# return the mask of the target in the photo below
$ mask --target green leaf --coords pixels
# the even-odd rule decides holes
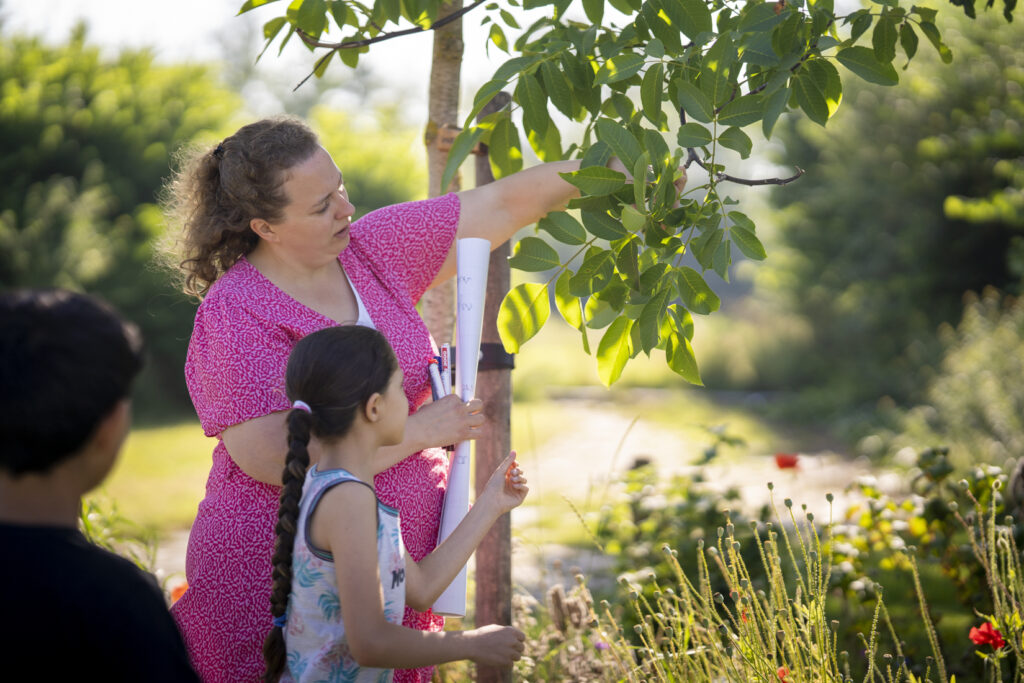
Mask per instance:
[[[600,289],[610,279],[614,272],[614,253],[609,250],[592,247],[585,258],[580,268],[570,280],[570,292],[577,297],[587,296]]]
[[[640,283],[638,238],[634,237],[630,237],[619,249],[616,259],[616,267],[619,273],[625,278],[632,288],[638,290]]]
[[[723,125],[742,127],[763,119],[764,102],[759,95],[748,94],[737,98],[726,104],[721,110],[718,116],[719,123]]]
[[[520,240],[515,244],[512,255],[509,259],[509,265],[514,268],[529,272],[535,272],[547,270],[561,265],[558,254],[552,247],[542,240],[536,237],[528,236]]]
[[[718,310],[721,304],[720,299],[707,284],[701,274],[692,268],[685,266],[677,271],[677,285],[682,299],[687,308],[695,313],[706,315]]]
[[[620,239],[628,235],[628,231],[623,226],[621,222],[604,212],[581,211],[581,215],[584,225],[590,234],[602,239],[613,240]]]
[[[875,57],[880,63],[891,63],[895,57],[895,49],[897,38],[897,30],[896,25],[892,18],[886,14],[878,18],[872,36],[872,45]]]
[[[766,251],[754,232],[745,227],[738,225],[733,225],[730,229],[731,241],[736,243],[741,252],[750,259],[757,260],[762,260],[766,258]]]
[[[605,386],[609,387],[618,380],[630,356],[630,333],[634,322],[626,317],[618,317],[608,328],[600,341],[597,351],[598,371],[600,379]]]
[[[856,17],[853,21],[850,38],[850,42],[855,42],[871,25],[873,21],[873,17],[868,10],[861,10],[851,15]]]
[[[503,29],[495,23],[492,23],[489,31],[489,40],[497,47],[504,52],[509,53],[509,45]]]
[[[511,28],[518,29],[522,28],[520,26],[512,14],[508,11],[504,9],[500,9],[500,15],[505,24]]]
[[[916,53],[918,46],[918,38],[912,26],[909,22],[903,22],[900,26],[899,32],[900,42],[909,63]]]
[[[522,74],[519,79],[515,92],[516,98],[523,110],[523,124],[527,129],[535,131],[539,134],[544,133],[550,122],[547,110],[547,98],[538,78],[531,74]]]
[[[497,328],[505,349],[509,353],[518,353],[522,344],[537,334],[547,321],[550,315],[550,305],[547,285],[535,283],[523,283],[510,290],[500,305],[497,318]]]
[[[597,121],[595,128],[598,139],[608,145],[627,169],[632,168],[642,153],[641,147],[631,132],[621,125],[609,119],[602,118]]]
[[[572,245],[580,245],[586,242],[586,232],[577,220],[564,211],[550,212],[538,222],[538,228],[547,232],[559,242]]]
[[[337,52],[328,52],[325,56],[321,57],[316,63],[314,73],[317,78],[322,78],[332,58]]]
[[[269,20],[263,27],[263,34],[265,39],[269,41],[273,40],[287,22],[287,18],[283,16]]]
[[[666,166],[670,161],[671,157],[671,153],[663,136],[660,132],[644,128],[642,144],[652,162],[657,166]]]
[[[495,125],[488,142],[489,160],[496,179],[509,175],[522,169],[523,161],[518,130],[514,126],[509,115],[500,118]]]
[[[665,47],[663,42],[657,38],[652,38],[645,47],[645,53],[650,57],[656,59],[660,59],[664,57],[665,53]]]
[[[705,268],[711,268],[715,251],[723,239],[725,234],[724,228],[715,228],[704,233],[694,241],[693,248],[694,255],[700,265]]]
[[[823,126],[839,107],[842,97],[841,82],[836,68],[822,58],[806,62],[792,80],[792,90],[798,104],[813,121]],[[870,53],[866,48],[850,48],[865,50]]]
[[[951,62],[953,57],[951,50],[942,42],[939,31],[935,24],[929,21],[922,21],[919,25],[919,27],[939,54],[942,61],[947,64]]]
[[[632,77],[641,69],[644,63],[644,58],[640,55],[627,53],[617,55],[607,60],[595,74],[595,85],[614,83]]]
[[[912,14],[916,14],[920,17],[922,21],[927,22],[934,23],[937,13],[937,9],[923,7],[915,5],[910,10]]]
[[[534,130],[527,130],[527,134],[530,145],[540,160],[546,162],[557,161],[563,159],[560,133],[558,127],[554,125],[547,125],[542,133],[539,133]]]
[[[641,100],[643,112],[647,119],[656,126],[660,126],[664,116],[662,110],[662,101],[664,89],[664,67],[662,63],[657,63],[648,69],[643,78],[641,86]]]
[[[776,11],[776,4],[768,2],[749,3],[742,11],[737,29],[741,33],[767,33],[780,23],[786,19],[786,15]]]
[[[722,241],[716,249],[712,258],[712,268],[724,281],[729,282],[728,269],[731,264],[731,242],[727,241]]]
[[[720,144],[739,153],[742,159],[748,158],[752,149],[752,142],[749,136],[739,128],[735,127],[731,127],[721,134],[717,140]]]
[[[593,25],[598,26],[602,25],[605,2],[604,0],[583,0],[584,11],[587,17]]]
[[[575,328],[579,328],[583,325],[582,312],[578,298],[570,294],[569,287],[569,281],[573,274],[570,270],[565,270],[559,276],[556,282],[555,291],[555,299],[556,307],[565,322]]]
[[[473,126],[462,130],[456,137],[449,152],[440,187],[446,191],[451,185],[453,179],[459,168],[478,143],[485,131],[482,127]]]
[[[279,0],[246,0],[238,11],[238,16],[253,9],[278,1]]]
[[[677,136],[678,144],[682,147],[698,147],[710,144],[713,139],[712,134],[703,126],[697,123],[688,123],[680,126]]]
[[[585,326],[592,329],[600,329],[607,326],[619,315],[619,311],[615,310],[610,303],[596,296],[592,296],[588,301],[584,309],[584,314]]]
[[[508,84],[508,80],[494,79],[484,84],[477,92],[474,98],[474,104],[469,114],[465,120],[464,129],[471,126],[474,118],[479,114],[483,107],[493,99],[495,95],[503,90]]]
[[[675,82],[677,93],[678,105],[684,109],[687,115],[703,123],[710,123],[714,115],[714,108],[708,97],[694,84],[686,80],[679,79]]]
[[[645,304],[638,318],[637,326],[639,334],[639,340],[641,349],[648,354],[660,343],[660,322],[667,303],[669,291],[668,289],[661,289]]]
[[[670,336],[666,346],[666,361],[671,369],[693,385],[703,386],[693,349],[689,341],[685,336],[675,334]]]
[[[630,232],[637,233],[643,228],[646,222],[646,216],[642,213],[632,206],[624,206],[622,210],[621,219],[623,227]]]
[[[892,65],[880,63],[871,49],[859,45],[842,49],[835,55],[839,62],[856,75],[868,82],[886,86],[895,85],[898,81],[898,76]]]
[[[557,309],[566,323],[580,331],[584,350],[589,356],[591,352],[589,342],[583,318],[582,302],[569,292],[569,283],[572,273],[566,269],[557,279],[555,289],[555,300]]]
[[[695,40],[702,32],[708,32],[712,30],[712,18],[709,4],[703,0],[662,0],[664,6],[673,20],[679,19],[679,27],[688,38]],[[681,14],[672,10],[677,6],[681,9]]]
[[[326,27],[327,21],[326,13],[327,11],[326,0],[293,0],[286,13],[296,27],[314,38],[318,38],[323,32]]]
[[[622,188],[626,182],[626,177],[622,173],[598,166],[594,166],[567,173],[559,173],[560,177],[579,189],[583,194],[598,196],[610,194]]]
[[[762,131],[766,139],[770,139],[771,133],[780,115],[785,111],[790,95],[790,90],[787,88],[781,88],[773,93],[768,99],[766,103],[764,116],[762,120]]]
[[[572,86],[565,74],[549,60],[541,63],[539,70],[543,86],[548,97],[558,110],[570,118],[574,117],[576,108],[572,96]]]

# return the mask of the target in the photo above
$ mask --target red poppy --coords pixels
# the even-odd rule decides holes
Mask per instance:
[[[743,609],[741,612],[741,618],[743,622],[748,622],[747,610]]]
[[[998,629],[994,628],[990,622],[985,622],[979,627],[972,627],[969,632],[969,637],[971,641],[978,645],[990,644],[995,649],[999,649],[1005,646],[1005,641]]]
[[[790,683],[787,679],[790,673],[787,667],[782,666],[777,669],[777,677],[781,683]]]
[[[794,453],[777,453],[774,455],[776,464],[779,469],[794,469],[798,467],[798,455]]]
[[[188,588],[187,582],[182,582],[173,588],[171,592],[171,603],[173,604],[179,600],[184,594]]]

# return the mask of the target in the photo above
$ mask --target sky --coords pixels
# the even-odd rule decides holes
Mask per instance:
[[[284,12],[288,2],[281,0],[237,17],[237,11],[243,0],[0,0],[0,15],[7,31],[37,35],[49,42],[58,43],[66,40],[74,26],[82,19],[87,23],[89,40],[114,51],[126,47],[150,47],[161,62],[214,61],[222,58],[226,49],[244,49],[254,59],[263,45],[252,43],[241,48],[241,34],[259,31],[264,22]],[[379,103],[400,103],[407,112],[406,119],[420,125],[426,118],[426,102],[433,34],[425,32],[375,44],[360,61],[361,77],[375,81],[373,100]],[[466,110],[475,92],[507,57],[493,46],[488,57],[483,50],[487,33],[478,25],[484,15],[482,7],[464,17],[466,56],[462,69],[462,102]],[[297,84],[309,73],[316,59],[294,38],[280,58],[276,53],[276,44],[256,66],[257,72],[269,79],[283,80]],[[271,114],[276,105],[250,93],[255,114]],[[337,62],[331,77],[342,79],[351,78]]]

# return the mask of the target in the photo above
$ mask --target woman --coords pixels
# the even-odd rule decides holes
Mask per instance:
[[[562,207],[576,192],[557,173],[579,169],[579,162],[558,162],[534,167],[485,186],[437,198],[382,208],[352,223],[354,209],[337,166],[309,128],[297,119],[281,118],[249,124],[209,151],[199,153],[186,163],[170,186],[171,213],[181,227],[181,267],[186,291],[203,299],[197,312],[186,364],[187,385],[206,435],[217,437],[210,477],[190,535],[186,566],[189,588],[173,609],[199,674],[208,682],[256,681],[262,673],[261,645],[270,627],[271,553],[285,451],[287,401],[283,388],[285,361],[297,340],[318,329],[353,322],[377,328],[386,336],[399,357],[410,414],[404,442],[383,452],[388,469],[375,477],[376,491],[383,502],[399,509],[408,552],[418,561],[434,548],[449,464],[441,445],[475,438],[483,421],[479,400],[465,404],[453,396],[431,403],[427,364],[437,350],[414,306],[426,289],[455,275],[454,240],[465,237],[484,237],[497,247],[519,229]],[[441,630],[442,617],[406,609],[404,625],[423,630]],[[395,681],[429,681],[431,668],[396,672]]]

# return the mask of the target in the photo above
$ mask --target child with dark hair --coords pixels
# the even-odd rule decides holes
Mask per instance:
[[[23,290],[0,293],[0,546],[3,550],[0,575],[4,616],[0,621],[0,640],[5,656],[0,678],[13,681],[66,681],[96,678],[106,681],[198,681],[155,579],[128,561],[89,543],[77,528],[82,495],[99,484],[110,471],[130,426],[130,386],[141,365],[141,340],[135,327],[121,320],[111,308],[89,296],[58,290]]]
[[[408,407],[402,387],[403,374],[385,337],[373,328],[352,325],[322,329],[301,339],[290,354],[285,377],[287,395],[293,406],[287,417],[288,445],[274,551],[270,618],[274,625],[265,642],[266,681],[392,681],[392,671],[467,659],[490,665],[508,665],[522,656],[524,634],[509,626],[490,625],[467,631],[424,632],[401,626],[405,604],[425,612],[456,576],[493,523],[524,500],[528,490],[512,452],[493,475],[463,522],[441,545],[417,563],[404,551],[397,510],[380,502],[371,483],[383,464],[378,448],[402,442]],[[318,442],[319,458],[311,468],[308,446],[312,438]]]

